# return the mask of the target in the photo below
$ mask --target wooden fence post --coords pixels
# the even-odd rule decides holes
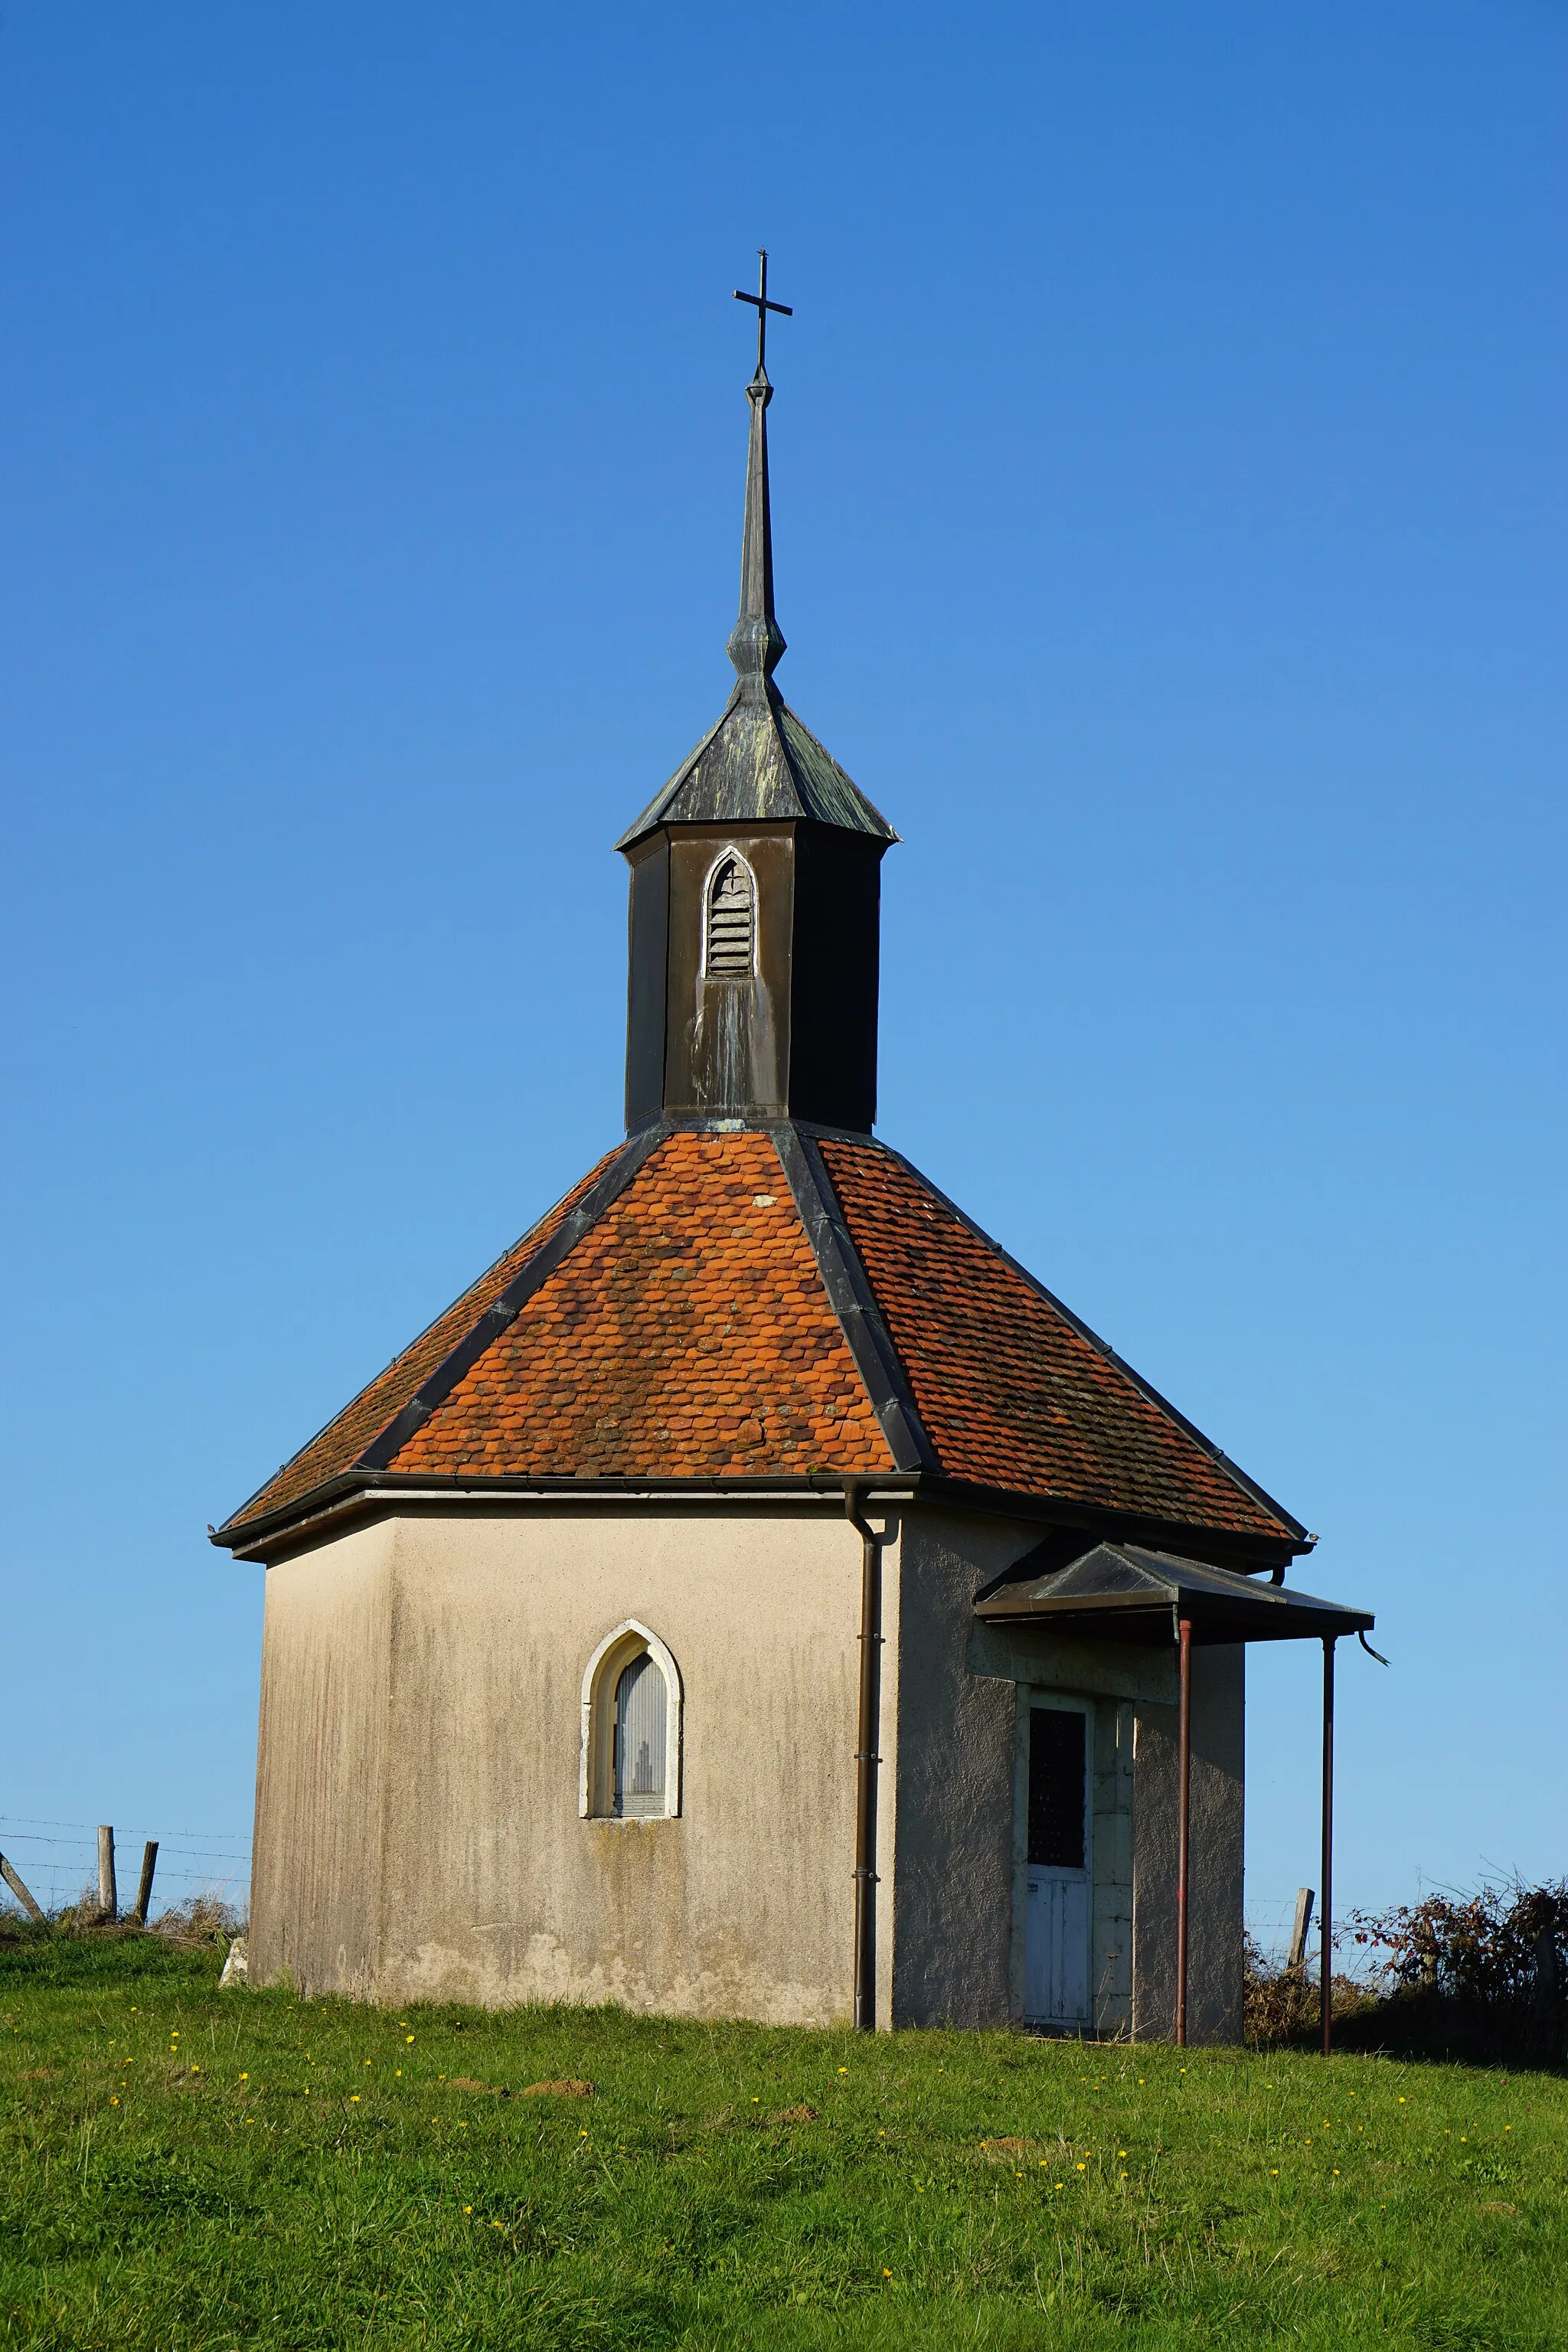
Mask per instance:
[[[133,1916],[138,1925],[146,1927],[159,1842],[152,1840],[145,1842],[136,1906]]]
[[[1314,1889],[1301,1886],[1297,1893],[1294,1919],[1288,1956],[1287,1967],[1289,1971],[1298,1972],[1303,1968],[1314,1900]]]
[[[98,1829],[98,1865],[99,1891],[98,1905],[100,1916],[112,1921],[116,1919],[118,1912],[115,1870],[114,1834],[112,1825],[100,1825]]]
[[[4,1855],[0,1853],[0,1875],[32,1919],[40,1924],[45,1921],[45,1914],[13,1865]]]

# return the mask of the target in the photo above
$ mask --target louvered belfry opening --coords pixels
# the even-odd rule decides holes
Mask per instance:
[[[755,910],[753,884],[750,869],[739,856],[727,856],[715,870],[709,890],[705,968],[709,979],[750,979],[753,969]]]

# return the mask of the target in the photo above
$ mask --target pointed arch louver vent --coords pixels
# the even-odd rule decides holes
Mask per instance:
[[[742,859],[731,855],[721,861],[712,876],[708,898],[705,971],[710,979],[750,978],[753,968],[754,893],[752,874]]]

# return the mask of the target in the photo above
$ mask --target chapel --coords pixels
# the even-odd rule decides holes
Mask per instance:
[[[1373,1620],[1285,1585],[1307,1530],[875,1130],[880,870],[894,828],[781,698],[771,538],[764,258],[749,430],[735,680],[721,715],[616,843],[631,878],[625,1137],[213,1535],[266,1574],[249,1977],[382,2001],[616,2002],[640,2011],[868,2028],[1013,2022],[1056,2033],[1237,2039],[1242,2005],[1245,1645],[1259,1638],[1334,1641]]]

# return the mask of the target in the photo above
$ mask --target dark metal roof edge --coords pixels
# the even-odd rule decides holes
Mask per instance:
[[[869,1474],[836,1469],[692,1479],[632,1475],[587,1478],[573,1475],[500,1474],[486,1477],[455,1473],[378,1471],[355,1466],[249,1522],[237,1517],[208,1533],[213,1546],[239,1554],[260,1543],[292,1542],[319,1520],[355,1507],[369,1489],[446,1495],[457,1507],[510,1500],[595,1499],[647,1493],[735,1499],[751,1493],[839,1493],[846,1479],[870,1480],[878,1489],[899,1486],[911,1502],[936,1508],[1022,1520],[1037,1525],[1081,1529],[1089,1546],[1096,1542],[1174,1545],[1202,1543],[1207,1551],[1242,1547],[1259,1568],[1274,1565],[1258,1538],[1244,1539],[1226,1530],[1142,1518],[1129,1531],[1130,1514],[1064,1499],[986,1487],[916,1468]],[[1288,1549],[1276,1538],[1267,1549],[1277,1554]],[[1224,1565],[1183,1553],[1200,1565]],[[996,1584],[1011,1580],[1005,1570]]]
[[[365,1512],[396,1509],[400,1501],[437,1500],[457,1507],[489,1507],[501,1504],[612,1501],[654,1495],[674,1501],[743,1502],[748,1496],[837,1500],[848,1482],[879,1496],[892,1490],[911,1500],[919,1494],[919,1475],[896,1470],[872,1473],[837,1470],[688,1478],[630,1475],[595,1477],[510,1474],[479,1476],[458,1473],[378,1471],[355,1467],[250,1523],[236,1523],[207,1531],[209,1543],[237,1557],[299,1542],[336,1521]]]
[[[1270,1513],[1283,1528],[1297,1538],[1296,1551],[1311,1550],[1317,1539],[1279,1501],[1247,1474],[1175,1406],[1036,1276],[934,1184],[906,1155],[879,1138],[875,1145],[900,1164],[958,1219],[975,1238],[992,1250],[1058,1312],[1093,1349],[1122,1373],[1145,1399],[1185,1433],[1248,1497]]]
[[[907,1377],[851,1237],[816,1142],[798,1131],[793,1122],[782,1122],[770,1131],[828,1298],[899,1469],[910,1471],[940,1470],[937,1455],[924,1429]]]

